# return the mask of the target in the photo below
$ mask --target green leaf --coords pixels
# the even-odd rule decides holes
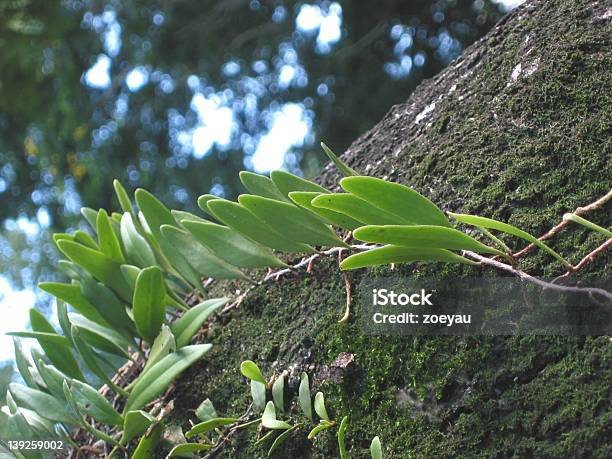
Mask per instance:
[[[335,193],[333,194],[323,194],[314,198],[311,202],[312,206],[341,213],[350,217],[364,224],[380,225],[403,224],[408,224],[409,222],[374,206],[354,195],[349,193]]]
[[[186,220],[181,220],[181,224],[193,235],[196,240],[212,251],[219,257],[232,265],[239,267],[264,267],[273,266],[286,267],[287,265],[277,258],[270,249],[254,242],[242,236],[235,230],[228,227],[210,222],[205,222]]]
[[[97,215],[96,226],[99,242],[101,252],[112,259],[120,263],[125,263],[125,259],[123,255],[120,243],[111,225],[108,215],[104,209],[100,209]]]
[[[288,202],[287,197],[281,193],[271,179],[262,175],[246,171],[241,171],[239,174],[240,180],[245,187],[251,194],[279,201]]]
[[[224,199],[218,196],[210,194],[206,194],[199,197],[197,201],[198,207],[204,212],[210,216],[216,218],[214,214],[211,211],[208,206],[208,202],[212,200]]]
[[[275,450],[286,441],[290,434],[296,430],[301,427],[301,424],[297,424],[292,427],[291,428],[286,430],[276,437],[269,450],[267,454],[269,458]]]
[[[323,194],[322,193],[312,192],[305,192],[299,191],[297,192],[290,192],[289,196],[292,201],[299,206],[306,209],[324,219],[329,223],[344,229],[352,230],[363,225],[362,223],[345,214],[324,208],[316,207],[311,203],[313,199]]]
[[[163,427],[161,423],[157,423],[141,438],[131,458],[132,459],[153,459],[155,454],[158,450],[158,445],[162,436]]]
[[[259,411],[264,410],[266,402],[266,385],[258,381],[254,380],[250,380],[250,388],[251,394],[253,401],[254,407]]]
[[[198,443],[185,443],[174,446],[169,453],[167,457],[193,457],[195,453],[209,450],[213,447],[211,445]]]
[[[346,449],[345,440],[345,436],[346,430],[348,426],[348,416],[345,416],[342,420],[339,427],[337,434],[338,443],[340,456],[341,459],[349,459],[349,457]]]
[[[74,380],[67,383],[72,394],[73,399],[79,408],[81,412],[91,417],[100,423],[112,425],[123,425],[123,418],[114,408],[108,400],[95,389],[87,384]]]
[[[128,194],[125,189],[118,180],[115,179],[113,182],[113,186],[121,208],[125,212],[131,213],[135,217],[133,206]]]
[[[68,315],[68,309],[65,302],[58,300],[56,301],[57,311],[57,315],[59,324],[62,331],[64,335],[68,340],[71,346],[73,346],[73,341],[71,333],[71,324]]]
[[[105,325],[109,324],[102,316],[94,305],[88,301],[81,291],[81,286],[79,282],[75,282],[70,284],[55,282],[45,282],[38,284],[38,287],[59,299],[71,305],[73,308],[84,316],[93,321]]]
[[[94,250],[72,241],[64,240],[59,240],[58,246],[64,255],[66,255],[69,259],[82,267],[104,284],[114,290],[124,301],[131,301],[131,292],[127,284],[120,271],[120,264],[98,251]]]
[[[199,405],[195,412],[197,418],[201,421],[207,421],[214,418],[218,417],[217,413],[211,400],[207,398]]]
[[[75,346],[84,363],[89,369],[89,370],[115,391],[121,395],[125,395],[125,392],[115,384],[101,366],[98,361],[100,357],[95,352],[81,337],[79,328],[73,324],[72,329],[72,334]]]
[[[286,422],[277,420],[276,417],[275,407],[273,402],[269,401],[266,406],[264,412],[262,416],[262,425],[266,428],[274,430],[281,430],[290,429],[292,426]]]
[[[74,263],[64,259],[60,259],[57,264],[59,270],[68,277],[73,280],[78,280],[80,277],[80,268]]]
[[[202,357],[212,346],[208,344],[181,347],[174,353],[168,355],[151,367],[145,374],[138,378],[134,386],[126,403],[125,411],[136,410],[140,409],[154,399],[168,387],[172,381],[182,373],[187,368]]]
[[[41,347],[50,361],[54,365],[60,370],[69,376],[76,379],[86,380],[69,348],[63,345],[58,345],[47,340],[43,340],[39,339],[38,341]],[[54,328],[47,320],[36,308],[30,308],[30,322],[33,331],[53,334],[57,334]]]
[[[52,365],[48,365],[43,362],[42,359],[36,359],[38,371],[45,383],[49,392],[58,399],[63,399],[64,397],[62,386],[64,381],[68,379],[67,376]]]
[[[437,262],[460,263],[478,266],[478,263],[472,261],[459,255],[445,249],[418,249],[388,245],[352,255],[341,262],[340,267],[344,270],[348,270],[379,265],[384,265],[394,263],[429,262]]]
[[[78,229],[74,234],[74,241],[91,248],[95,250],[99,249],[98,245],[94,239],[87,233]]]
[[[157,263],[155,256],[145,237],[140,234],[136,228],[131,213],[124,213],[121,219],[120,227],[121,237],[126,251],[127,259],[132,263],[142,268],[158,264]]]
[[[129,339],[136,334],[136,329],[134,324],[127,312],[126,307],[115,294],[114,292],[101,282],[96,282],[91,276],[84,274],[81,279],[81,290],[86,299],[95,306],[97,310],[107,323]]]
[[[66,409],[64,400],[60,400],[53,396],[39,390],[35,389],[16,383],[9,383],[9,390],[13,398],[18,405],[31,410],[50,420],[70,424],[76,424],[76,419]]]
[[[594,231],[599,232],[608,238],[612,238],[612,232],[607,229],[600,226],[573,213],[567,213],[563,215],[563,220],[568,221],[573,221],[573,222],[584,226]]]
[[[176,228],[180,227],[169,210],[156,198],[150,193],[143,189],[138,189],[135,193],[136,201],[147,223],[154,238],[158,242],[161,251],[175,270],[194,287],[201,288],[201,284],[200,279],[197,273],[184,257],[184,253],[178,252],[162,233],[161,228],[162,225],[168,225]]]
[[[304,371],[301,375],[301,379],[298,392],[299,403],[301,408],[303,412],[310,421],[314,420],[313,419],[312,412],[312,407],[311,394],[309,384],[309,377]]]
[[[177,222],[181,222],[182,220],[186,220],[199,222],[210,223],[210,221],[189,212],[177,210],[171,210],[171,213]]]
[[[267,247],[277,250],[291,253],[304,252],[314,252],[313,248],[305,244],[295,242],[283,236],[279,232],[265,224],[264,222],[240,204],[222,199],[215,199],[207,202],[207,206],[218,220],[250,239]]]
[[[186,312],[177,320],[172,323],[170,327],[179,348],[188,344],[210,315],[220,307],[224,305],[228,302],[228,298],[216,298],[207,300],[191,308]]]
[[[332,229],[310,214],[292,204],[252,195],[239,195],[238,202],[266,224],[273,228],[282,228],[283,234],[290,235],[291,240],[314,245],[341,246],[347,246],[336,234]]]
[[[315,411],[320,418],[324,420],[329,422],[330,419],[325,406],[324,394],[321,392],[317,392],[314,401],[314,405]]]
[[[272,394],[274,403],[276,407],[280,412],[284,412],[284,385],[285,377],[281,374],[275,381],[272,387]]]
[[[162,232],[168,241],[201,276],[210,277],[217,279],[248,279],[248,277],[238,269],[215,255],[211,250],[199,243],[191,233],[170,225],[162,225]]]
[[[11,336],[23,338],[31,338],[36,339],[40,342],[45,342],[48,344],[70,348],[70,343],[67,338],[56,333],[36,332],[32,332],[23,331],[19,332],[7,332],[6,335]]]
[[[87,207],[82,207],[80,211],[82,216],[83,216],[93,230],[95,231],[97,230],[97,226],[96,222],[98,213],[94,209]]]
[[[377,435],[376,437],[374,437],[371,443],[370,450],[372,459],[382,459],[383,457],[381,441]]]
[[[469,225],[497,230],[523,239],[535,245],[548,253],[568,267],[572,266],[570,263],[541,241],[530,234],[511,225],[493,219],[465,214],[448,213],[458,221]]]
[[[346,176],[358,176],[359,174],[339,159],[339,158],[328,146],[321,142],[321,146],[326,154],[329,158],[334,164],[341,173]]]
[[[387,181],[373,177],[360,176],[343,178],[340,182],[342,188],[375,206],[391,214],[395,215],[412,224],[431,225],[437,225],[447,227],[451,227],[450,223],[440,208],[427,198],[414,190],[401,184]]]
[[[220,427],[238,422],[241,419],[237,418],[215,418],[197,424],[192,427],[189,431],[185,433],[185,437],[189,439],[197,435],[205,433],[217,428]]]
[[[254,362],[250,360],[246,360],[241,363],[240,370],[243,375],[247,378],[251,380],[257,381],[265,385],[266,381],[260,369]]]
[[[34,388],[38,387],[31,373],[28,359],[25,353],[20,339],[13,338],[15,361],[18,371],[24,381],[29,387]]]
[[[155,420],[155,417],[145,411],[137,410],[129,411],[124,415],[123,432],[120,441],[120,445],[125,445],[135,437],[144,433]]]
[[[329,193],[329,191],[323,187],[315,183],[285,171],[279,170],[275,170],[270,173],[270,178],[278,190],[287,198],[291,192],[314,192],[319,194],[322,193]]]
[[[309,441],[310,440],[314,439],[321,431],[328,429],[334,426],[334,424],[330,422],[328,422],[322,421],[310,431],[307,437]]]
[[[497,249],[487,246],[464,233],[452,228],[448,228],[440,226],[422,225],[413,225],[409,226],[401,225],[384,225],[382,226],[367,226],[359,228],[354,232],[354,237],[359,240],[367,242],[423,249],[432,248],[437,248],[455,250],[468,250],[476,252],[490,253],[498,255],[505,256],[505,254]]]
[[[122,335],[111,329],[90,320],[78,314],[69,313],[68,316],[71,323],[79,328],[82,339],[92,346],[105,352],[124,357],[130,357],[126,350],[129,343]]]
[[[177,348],[174,336],[167,325],[162,324],[160,331],[152,345],[145,365],[141,373],[142,375],[155,364],[166,356],[176,351]]]
[[[132,310],[136,327],[138,331],[149,343],[153,343],[165,319],[165,307],[164,302],[165,294],[165,290],[163,278],[161,270],[155,266],[151,266],[140,271],[137,278],[134,293]]]

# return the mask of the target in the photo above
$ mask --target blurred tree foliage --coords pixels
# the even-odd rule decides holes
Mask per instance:
[[[39,250],[48,239],[32,230],[31,234],[13,235],[29,224],[64,229],[76,225],[80,205],[111,208],[111,178],[118,177],[127,185],[147,187],[172,207],[192,208],[197,195],[211,191],[231,196],[240,191],[236,171],[254,165],[254,156],[279,143],[286,151],[284,167],[315,176],[322,158],[317,145],[320,138],[339,152],[380,118],[392,104],[404,100],[419,81],[435,74],[464,48],[488,30],[503,14],[494,2],[482,0],[362,0],[301,2],[252,0],[195,1],[43,0],[3,0],[0,6],[0,220],[5,221],[0,239],[0,270],[27,284],[48,273],[31,270],[53,254],[51,249]],[[301,123],[299,135],[287,131],[287,140],[277,141],[283,125],[277,126],[275,142],[266,139],[281,114],[288,113]]]

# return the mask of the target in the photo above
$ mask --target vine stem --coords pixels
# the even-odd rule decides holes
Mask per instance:
[[[585,213],[602,208],[612,197],[612,190],[605,195],[587,206],[579,207],[572,213],[579,216],[583,215]],[[556,225],[538,239],[541,241],[545,241],[558,233],[563,229],[570,224],[570,220],[563,220],[558,224]],[[513,258],[519,258],[525,255],[535,248],[535,244],[532,243],[513,255]]]
[[[549,289],[559,291],[577,293],[586,293],[592,296],[602,296],[612,303],[612,293],[600,288],[588,287],[580,287],[566,286],[544,281],[517,269],[510,265],[505,264],[491,258],[488,258],[470,251],[463,251],[462,254],[467,257],[480,262],[484,265],[488,265],[510,273],[524,280],[540,286],[545,289]]]

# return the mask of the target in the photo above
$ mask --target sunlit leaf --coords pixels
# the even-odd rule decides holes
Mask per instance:
[[[74,380],[68,383],[73,399],[78,406],[81,412],[91,417],[100,423],[112,425],[123,425],[123,418],[114,408],[108,400],[95,389],[87,384]]]
[[[194,287],[201,288],[201,284],[200,279],[195,269],[186,260],[183,253],[177,251],[174,246],[167,241],[161,230],[161,225],[167,225],[178,228],[180,227],[167,207],[162,204],[159,200],[146,190],[142,189],[138,189],[135,193],[135,199],[146,221],[153,236],[159,245],[161,251],[175,270]]]
[[[284,384],[285,378],[282,374],[278,377],[277,377],[272,387],[272,395],[274,403],[276,407],[280,412],[284,412]]]
[[[80,211],[82,216],[83,216],[93,230],[96,231],[97,229],[97,225],[96,223],[98,212],[91,208],[87,207],[82,207]]]
[[[92,346],[105,352],[124,357],[129,357],[126,349],[129,343],[124,337],[112,329],[101,325],[86,318],[78,314],[73,313],[69,313],[68,316],[71,323],[79,328],[82,339]]]
[[[206,194],[198,197],[197,203],[199,208],[208,215],[216,218],[209,208],[208,206],[208,202],[212,200],[224,199],[218,196],[210,194]]]
[[[132,263],[142,268],[158,264],[157,263],[155,256],[145,237],[138,232],[134,224],[133,218],[131,214],[125,213],[122,217],[120,225],[121,236],[126,252],[127,259]]]
[[[265,223],[240,204],[222,199],[215,199],[207,202],[207,206],[216,218],[231,228],[232,228],[248,238],[267,247],[277,250],[291,253],[302,252],[314,252],[313,248],[303,243],[295,242],[291,239],[285,237]]]
[[[292,204],[252,195],[240,195],[238,199],[239,203],[256,216],[266,224],[273,228],[282,228],[283,234],[287,235],[293,240],[314,245],[339,246],[347,246],[336,234],[333,230],[316,218],[302,209]]]
[[[11,336],[23,338],[31,338],[36,339],[40,342],[45,342],[48,344],[70,348],[70,343],[67,338],[56,333],[36,332],[20,331],[15,332],[7,332],[6,335]]]
[[[184,258],[201,276],[210,277],[217,279],[248,279],[248,277],[238,269],[220,258],[209,249],[198,242],[192,234],[182,229],[168,225],[162,225],[162,232],[167,241],[173,246],[175,251],[181,253]]]
[[[239,174],[240,180],[245,187],[251,194],[275,200],[289,202],[286,196],[282,194],[270,178],[262,175],[246,171],[241,171]]]
[[[266,385],[258,381],[254,380],[250,380],[250,389],[254,407],[261,412],[265,408],[266,402]]]
[[[381,442],[378,436],[377,436],[375,437],[374,437],[371,443],[370,450],[372,459],[383,459],[382,447]]]
[[[70,284],[55,282],[45,282],[38,284],[38,287],[59,299],[71,305],[73,308],[84,316],[91,320],[104,325],[107,324],[106,320],[102,317],[94,305],[89,302],[82,292],[80,282],[75,282]]]
[[[189,439],[197,435],[205,433],[217,428],[227,425],[235,423],[240,420],[238,418],[215,418],[199,423],[193,426],[189,431],[185,433],[185,437]]]
[[[125,445],[135,437],[144,433],[155,420],[155,417],[145,411],[137,410],[129,411],[124,415],[123,432],[120,440],[120,444]]]
[[[167,325],[162,324],[161,329],[151,347],[145,366],[140,374],[143,374],[155,364],[169,354],[176,351],[177,348],[174,336]]]
[[[311,394],[309,384],[309,377],[304,371],[301,375],[301,378],[298,393],[298,397],[300,406],[303,412],[307,418],[311,421],[313,420],[312,411],[312,405]]]
[[[113,289],[124,301],[131,301],[131,293],[129,287],[122,275],[120,269],[120,264],[98,251],[84,246],[78,243],[66,240],[60,240],[57,245],[60,249],[69,259],[82,267],[107,286]]]
[[[44,392],[16,383],[9,383],[9,390],[13,398],[18,405],[29,409],[38,413],[42,416],[53,421],[71,424],[76,424],[76,419],[69,412],[66,408],[64,400],[60,400],[53,396]]]
[[[57,265],[60,272],[61,272],[71,279],[78,280],[80,276],[80,268],[74,263],[68,260],[63,259],[58,261]]]
[[[266,381],[260,369],[254,362],[250,360],[246,360],[241,363],[240,370],[243,375],[248,379],[257,381],[263,384],[266,384]]]
[[[186,346],[179,349],[174,353],[168,355],[151,367],[145,374],[138,378],[134,386],[126,403],[125,411],[140,409],[159,395],[169,386],[172,381],[182,373],[185,369],[198,360],[211,348],[211,344],[203,344],[199,345]]]
[[[125,259],[123,255],[120,243],[111,225],[108,215],[104,209],[100,209],[97,216],[96,225],[100,249],[102,253],[119,263],[125,263]]]
[[[290,429],[292,426],[286,422],[278,420],[277,421],[274,403],[271,401],[269,401],[266,406],[264,412],[262,416],[262,425],[266,428],[274,430],[281,430]]]
[[[59,324],[63,334],[67,338],[71,345],[73,345],[73,342],[71,332],[71,324],[68,315],[68,309],[65,302],[60,300],[56,300],[57,312],[57,316]]]
[[[535,245],[548,253],[568,267],[572,266],[571,264],[544,243],[528,233],[509,224],[488,218],[470,215],[453,213],[449,212],[449,214],[458,221],[469,225],[497,230],[523,239]]]
[[[15,363],[20,374],[24,381],[29,387],[34,388],[38,387],[31,373],[28,359],[25,353],[20,339],[13,338],[14,352],[15,359]]]
[[[573,213],[566,213],[563,217],[563,221],[572,221],[585,227],[602,234],[608,238],[612,238],[612,232],[607,229],[600,226]]]
[[[349,459],[348,453],[346,449],[345,440],[345,436],[346,430],[348,426],[348,416],[345,416],[341,421],[337,434],[338,443],[340,456],[341,459]]]
[[[330,422],[322,421],[310,431],[307,437],[310,440],[314,439],[320,432],[330,428],[334,426],[334,424]]]
[[[189,212],[178,210],[171,210],[171,213],[177,222],[181,222],[183,220],[187,220],[199,222],[210,223],[210,221],[197,215],[193,214]]]
[[[58,399],[63,399],[64,397],[62,386],[64,381],[68,379],[67,376],[52,365],[47,365],[40,359],[36,359],[38,371],[45,383],[49,392]]]
[[[416,191],[399,183],[390,182],[374,177],[359,176],[343,178],[339,184],[346,190],[371,204],[412,224],[429,225],[451,226],[448,220],[440,208],[427,198]]]
[[[315,192],[300,192],[290,192],[289,195],[290,199],[296,204],[312,212],[325,220],[329,223],[344,229],[352,230],[363,225],[364,224],[345,214],[324,208],[312,206],[312,200],[323,193]]]
[[[73,378],[81,380],[85,379],[70,349],[63,345],[58,345],[47,340],[43,340],[39,339],[38,341],[45,354],[51,362],[54,365],[61,371]],[[44,315],[34,308],[30,308],[30,322],[33,331],[52,334],[56,334],[55,330],[52,325],[48,322]]]
[[[99,249],[97,242],[86,232],[80,230],[76,230],[74,234],[74,241],[86,246],[95,250]]]
[[[152,266],[142,270],[138,275],[135,285],[132,310],[136,327],[138,331],[149,343],[153,343],[165,319],[165,307],[164,303],[165,293],[165,289],[161,270],[157,266]]]
[[[420,249],[403,247],[388,245],[352,255],[342,261],[340,265],[341,269],[346,270],[356,269],[365,267],[395,263],[428,262],[437,262],[460,263],[476,266],[479,264],[445,249]]]
[[[113,186],[121,208],[123,212],[127,212],[132,214],[132,216],[135,216],[133,206],[128,194],[125,189],[119,181],[115,179],[113,182]]]
[[[188,344],[209,316],[220,307],[226,304],[228,300],[227,298],[217,298],[207,300],[191,308],[178,319],[171,324],[170,328],[176,340],[177,347],[182,347]]]
[[[317,392],[314,401],[314,405],[315,411],[320,418],[326,421],[330,421],[330,419],[325,406],[324,394],[321,392]]]
[[[328,146],[321,142],[321,146],[326,154],[334,164],[341,173],[346,176],[358,176],[359,174],[339,159],[339,158]]]
[[[288,266],[276,257],[270,249],[254,242],[244,237],[234,229],[221,225],[210,222],[204,222],[188,220],[181,220],[181,224],[192,234],[197,241],[204,245],[218,256],[232,265],[239,267],[257,267],[280,266]]]
[[[312,199],[311,204],[315,207],[329,210],[341,213],[364,224],[378,225],[405,224],[411,223],[399,217],[398,217],[370,204],[362,199],[350,193],[336,193],[332,194],[322,194]]]
[[[211,400],[206,398],[198,407],[195,412],[197,418],[201,421],[206,421],[218,417],[217,413]]]
[[[275,170],[270,173],[270,178],[276,187],[284,196],[289,197],[289,193],[294,192],[307,192],[326,193],[330,193],[325,188],[313,182],[285,171],[279,170]]]
[[[367,242],[423,249],[432,248],[438,248],[454,250],[468,250],[477,252],[490,253],[502,256],[506,255],[497,249],[487,246],[468,235],[452,228],[428,225],[385,225],[381,226],[366,226],[356,229],[353,235],[356,239]]]
[[[193,457],[195,453],[209,450],[213,447],[209,444],[195,443],[185,443],[174,446],[167,456],[168,457]]]

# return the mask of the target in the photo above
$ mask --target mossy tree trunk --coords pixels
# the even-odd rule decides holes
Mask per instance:
[[[317,261],[311,273],[301,272],[254,289],[239,308],[211,323],[207,339],[215,345],[205,359],[180,378],[175,395],[174,422],[186,425],[193,409],[208,396],[222,415],[241,415],[249,404],[249,390],[238,370],[241,360],[252,359],[269,375],[288,370],[290,392],[295,392],[300,371],[308,371],[325,393],[332,413],[351,416],[348,436],[352,457],[365,457],[371,437],[380,435],[388,457],[611,457],[610,416],[612,346],[609,337],[376,337],[364,335],[355,319],[339,325],[344,303],[344,281],[334,258]],[[605,1],[541,0],[524,3],[439,75],[421,85],[404,104],[393,107],[383,120],[352,145],[343,158],[358,172],[411,185],[447,210],[470,212],[503,220],[540,235],[558,222],[563,213],[592,202],[610,190],[611,57],[610,50],[612,8]],[[602,242],[596,234],[571,227],[553,239],[552,246],[575,262]],[[322,435],[312,446],[303,433],[295,435],[278,457],[338,457],[334,437]],[[545,277],[563,273],[562,266],[541,252],[520,259],[522,270]],[[239,458],[264,456],[261,449],[252,448],[252,435],[235,435],[218,457]],[[582,277],[604,275],[609,267],[609,255],[605,253],[578,275]],[[348,373],[333,368],[332,363],[343,352],[354,355],[355,362]],[[611,226],[610,206],[588,216],[601,226]],[[333,188],[340,177],[331,166],[321,175],[320,182]],[[235,285],[221,284],[214,293],[234,294]],[[436,266],[427,272],[449,275],[452,269]],[[355,286],[365,272],[350,273]],[[357,299],[353,305],[354,316],[362,307]],[[406,266],[406,275],[423,267]]]

